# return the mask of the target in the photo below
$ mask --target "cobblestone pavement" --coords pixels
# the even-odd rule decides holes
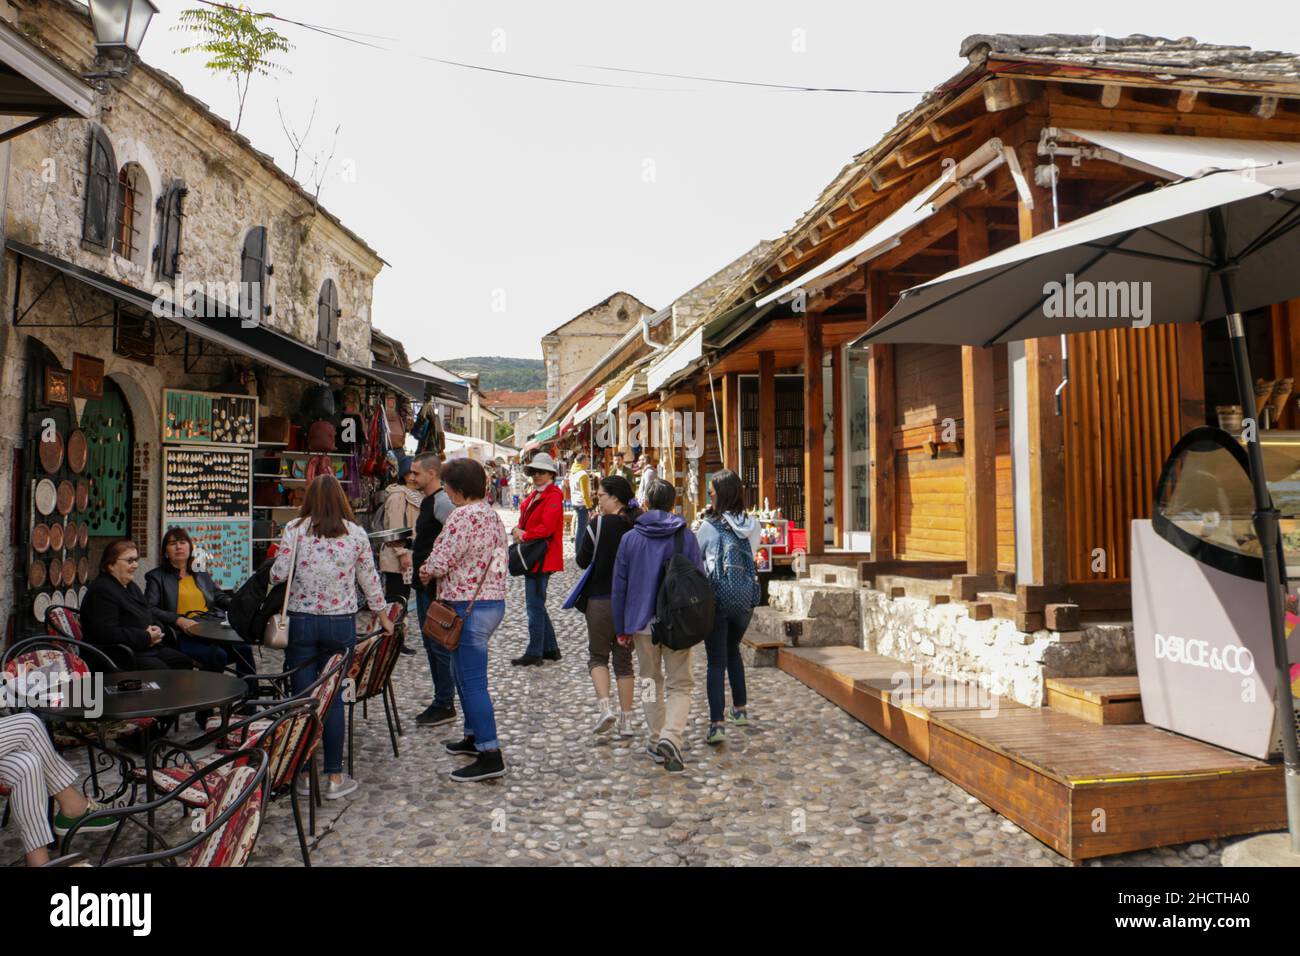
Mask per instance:
[[[548,600],[564,659],[538,667],[514,668],[509,662],[527,643],[522,583],[512,579],[505,620],[491,641],[490,684],[509,775],[480,784],[454,784],[446,774],[463,762],[444,753],[438,741],[460,735],[460,722],[432,729],[415,726],[414,718],[431,700],[430,678],[423,653],[402,657],[394,678],[404,726],[398,759],[391,750],[381,705],[357,722],[356,774],[362,788],[348,800],[325,803],[319,814],[312,858],[315,865],[560,865],[571,864],[706,865],[1069,865],[1062,857],[793,678],[773,668],[748,670],[752,725],[727,730],[727,744],[714,749],[702,743],[707,727],[702,648],[695,655],[695,685],[684,773],[671,775],[640,753],[643,741],[593,736],[594,697],[586,670],[585,624],[578,612],[558,610],[577,574],[570,570],[553,577]],[[253,865],[301,865],[290,806],[282,799],[270,807]],[[1108,858],[1106,865],[1218,865],[1220,845],[1194,844]],[[13,860],[18,854],[12,828],[0,834],[0,859]]]

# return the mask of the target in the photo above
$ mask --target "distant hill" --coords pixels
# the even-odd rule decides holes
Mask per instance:
[[[437,360],[436,364],[459,374],[478,373],[480,377],[480,389],[487,390],[531,391],[546,388],[545,366],[542,360],[501,357],[468,357],[449,360]]]

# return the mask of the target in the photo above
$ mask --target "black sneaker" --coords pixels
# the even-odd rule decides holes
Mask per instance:
[[[477,756],[478,752],[475,746],[473,737],[467,736],[460,740],[449,740],[442,742],[447,753],[457,756]]]
[[[442,707],[432,704],[415,718],[416,724],[420,726],[436,726],[447,723],[455,719],[456,713],[453,707]]]
[[[558,648],[557,649],[544,652],[542,656],[543,660],[552,661],[557,661],[561,660],[561,653]]]
[[[679,749],[670,741],[664,739],[659,742],[657,748],[658,752],[663,759],[663,767],[669,772],[677,773],[684,771],[684,763]]]
[[[542,657],[525,654],[512,660],[511,663],[514,666],[532,666],[541,665],[543,661]]]
[[[406,642],[403,642],[399,648],[399,653],[403,655],[412,655],[416,652],[414,649],[408,646]]]
[[[486,780],[501,777],[506,774],[506,767],[500,749],[496,750],[479,752],[477,758],[473,763],[464,766],[450,773],[452,780],[456,782],[472,782]]]

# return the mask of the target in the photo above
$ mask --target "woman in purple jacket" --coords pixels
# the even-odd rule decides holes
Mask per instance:
[[[674,552],[679,534],[684,555],[703,571],[703,563],[698,544],[682,518],[672,513],[676,495],[674,487],[666,481],[654,480],[644,492],[644,512],[622,538],[615,561],[611,602],[617,640],[625,646],[630,642],[635,646],[640,679],[651,678],[656,686],[652,699],[641,699],[650,734],[646,753],[673,773],[685,769],[681,754],[693,686],[691,667],[691,648],[676,650],[653,643],[650,631],[662,569]]]

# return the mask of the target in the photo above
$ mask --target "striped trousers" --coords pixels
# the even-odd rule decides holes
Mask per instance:
[[[23,713],[0,718],[0,779],[11,791],[9,798],[11,813],[21,832],[25,852],[31,852],[53,842],[54,837],[50,827],[48,801],[50,797],[71,786],[77,781],[78,775],[64,759],[57,754],[42,721],[32,713]]]

